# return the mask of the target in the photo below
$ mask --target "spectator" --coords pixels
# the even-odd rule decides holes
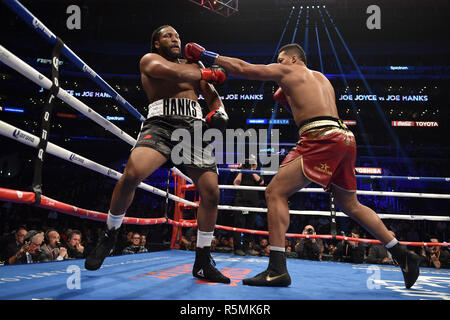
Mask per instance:
[[[185,250],[195,251],[196,247],[197,235],[197,227],[192,227],[188,229],[187,229],[184,235],[182,235],[180,249]]]
[[[219,241],[216,246],[216,252],[229,253],[233,250],[232,249],[230,245],[230,241],[228,240],[232,237],[227,237],[227,235],[222,235],[219,239]]]
[[[131,232],[127,232],[125,227],[120,233],[118,237],[118,240],[113,251],[113,254],[116,255],[121,255],[124,249],[132,244],[131,238],[133,233]],[[97,238],[100,239],[100,236]]]
[[[22,247],[24,244],[24,239],[27,233],[27,231],[25,227],[24,226],[20,226],[16,231],[14,234],[14,239],[13,239],[7,243],[5,250],[3,251],[1,260],[5,260],[5,264],[8,264],[9,258],[16,254]]]
[[[182,236],[180,248],[183,250],[186,250],[195,251],[196,245],[196,236],[195,234],[191,234],[185,233],[187,234]]]
[[[292,244],[291,240],[286,238],[285,243],[285,247],[286,257],[289,258],[297,258],[297,254],[294,250],[293,252]]]
[[[132,239],[131,237],[132,243],[132,244],[124,249],[123,248],[122,254],[129,254],[144,253],[149,251],[145,248],[145,247],[141,245],[141,237],[139,233],[136,232],[132,234]]]
[[[232,236],[230,236],[228,240],[228,244],[229,248],[233,251],[235,250],[234,241],[234,237]]]
[[[270,245],[267,245],[261,253],[260,255],[262,256],[269,257],[270,255]]]
[[[263,254],[265,249],[268,245],[268,242],[267,238],[263,237],[261,237],[259,241],[259,243],[254,245],[254,250],[255,250],[261,255]]]
[[[67,258],[70,259],[81,259],[85,258],[85,255],[84,248],[81,244],[81,236],[82,236],[80,231],[75,229],[68,233],[67,236],[66,248],[67,250]]]
[[[285,241],[285,249],[286,253],[287,251],[292,252],[292,243],[290,239],[286,238]]]
[[[253,207],[258,207],[260,200],[260,193],[255,190],[237,190],[234,202],[234,206]],[[254,230],[256,226],[256,212],[251,212],[246,210],[244,211],[234,211],[234,226],[237,228],[244,228]],[[253,240],[254,236],[249,233],[244,233],[241,238],[242,232],[233,232],[234,253],[237,255],[244,256],[249,253],[249,242]],[[233,183],[236,186],[260,186],[264,185],[264,181],[262,177],[255,173],[247,173],[239,172]],[[257,162],[255,156],[251,155],[249,160],[244,164],[240,165],[239,169],[253,170],[257,170]]]
[[[321,256],[323,249],[323,243],[321,239],[317,239],[313,238],[313,239],[304,238],[299,241],[296,245],[295,250],[299,259],[315,260],[320,261],[322,257]],[[312,225],[306,225],[302,232],[303,235],[315,235],[316,233]]]
[[[133,235],[133,231],[132,233],[131,231],[127,233],[127,246],[132,245],[133,241],[132,242]]]
[[[40,246],[42,245],[44,238],[43,232],[38,231],[34,230],[30,230],[24,238],[24,245],[12,256],[8,260],[8,264],[19,264],[34,263],[42,261],[42,255],[40,250]]]
[[[147,246],[146,235],[142,234],[141,236],[141,240],[140,245],[147,249],[148,249]]]
[[[255,243],[254,245],[254,241],[250,241],[249,244],[249,249],[248,254],[252,256],[258,256],[259,254],[259,252],[258,251],[254,249]]]
[[[386,248],[384,245],[376,243],[377,244],[372,244],[369,249],[368,254],[365,260],[365,263],[372,264],[394,264],[394,262],[390,253]],[[390,232],[394,238],[396,236],[394,232],[390,230]]]
[[[42,261],[59,261],[64,260],[67,256],[67,249],[61,246],[59,233],[54,229],[48,229],[44,235],[44,240],[45,244],[41,247],[42,255]]]
[[[358,263],[363,263],[364,261],[365,248],[359,242],[346,240],[343,240],[337,244],[337,247],[333,257],[335,261],[345,262]],[[359,232],[357,229],[353,229],[350,235],[351,238],[359,238]]]
[[[450,268],[450,254],[447,249],[441,250],[440,246],[428,246],[422,249],[422,253],[423,261],[422,266],[430,267],[439,269],[440,268]],[[435,243],[439,243],[439,240],[435,237],[431,237],[429,242]]]
[[[215,237],[213,237],[211,244],[211,249],[209,249],[213,252],[217,251],[216,250],[217,242],[217,238]]]
[[[336,246],[333,244],[331,243],[326,246],[326,253],[322,253],[322,261],[328,261],[333,260],[333,256],[336,250]],[[325,252],[325,249],[324,250]]]
[[[62,243],[66,243],[68,240],[68,233],[69,235],[72,231],[72,229],[68,228],[67,230],[60,235],[61,239],[63,240]]]

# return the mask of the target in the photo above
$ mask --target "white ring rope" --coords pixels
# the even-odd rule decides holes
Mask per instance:
[[[47,152],[64,160],[68,161],[113,178],[117,180],[123,175],[114,170],[90,160],[82,156],[67,150],[48,141]],[[22,143],[36,148],[40,142],[38,137],[17,128],[0,120],[0,134],[6,137],[17,140]],[[450,221],[450,216],[407,215],[393,214],[378,214],[380,218],[389,219],[414,220],[449,221]],[[224,205],[219,205],[218,210],[243,211],[249,211],[267,213],[267,208],[243,207]],[[290,210],[290,214],[313,215],[329,216],[329,211],[323,211]],[[162,196],[166,196],[166,192],[144,183],[141,183],[138,187],[149,192]],[[169,199],[180,202],[193,207],[198,207],[198,203],[192,202],[171,194],[168,194]],[[342,217],[349,217],[341,212],[337,212],[336,215]],[[178,173],[179,169],[173,171]]]
[[[111,122],[100,115],[66,91],[60,87],[58,93],[58,97],[69,105],[95,122],[122,140],[133,146],[136,144],[136,140],[130,136]],[[0,61],[1,61],[27,78],[38,85],[48,90],[50,89],[52,84],[50,80],[33,68],[27,64],[5,48],[0,45]],[[175,167],[171,169],[190,183],[194,182]]]
[[[129,144],[134,146],[137,141],[119,128],[60,87],[57,97],[64,101],[70,106]],[[123,175],[114,170],[99,164],[75,153],[69,151],[54,144],[49,141],[46,152],[65,160],[72,162],[89,169],[118,180]],[[51,88],[52,84],[50,80],[6,49],[0,45],[0,60],[7,65],[38,85],[48,90]],[[15,138],[20,142],[36,148],[40,139],[33,135],[8,124],[0,120],[0,133],[5,136],[11,138]],[[450,195],[440,194],[408,193],[377,191],[362,191],[358,190],[356,193],[364,195],[373,195],[407,197],[414,197],[444,199],[450,199]],[[380,218],[385,218],[415,220],[419,220],[450,221],[450,217],[384,214],[379,214]],[[268,212],[265,208],[238,207],[219,205],[220,210],[248,211],[259,212]],[[137,187],[161,196],[166,196],[166,192],[146,184],[142,183]],[[221,185],[220,188],[225,189],[265,190],[265,187],[229,186]],[[291,214],[329,215],[330,212],[289,210]],[[168,195],[171,200],[178,201],[191,206],[198,207],[197,203],[186,200],[171,194]],[[306,188],[298,192],[324,192],[321,188]],[[186,180],[192,183],[192,180],[187,177],[174,167],[173,171],[181,176]],[[260,174],[273,175],[277,171],[264,171]],[[348,217],[345,214],[338,212],[336,216],[343,216]],[[231,170],[231,172],[238,171],[240,170]]]
[[[79,100],[60,87],[58,93],[57,97],[64,101],[70,106],[95,122],[121,139],[134,146],[137,141],[108,120],[106,119]],[[27,78],[38,85],[48,90],[52,87],[52,83],[50,80],[3,47],[0,44],[0,61],[1,61]]]
[[[376,213],[382,219],[414,220],[444,221],[450,221],[450,215],[444,216],[416,215],[418,214],[411,215],[409,214],[398,214]],[[224,205],[218,205],[218,210],[239,211],[246,211],[263,213],[267,213],[267,208],[247,207]],[[328,211],[298,210],[289,210],[289,214],[308,215],[330,216],[330,212]],[[230,189],[253,190],[264,191],[266,187],[239,186],[229,185],[219,185],[219,189]],[[325,193],[324,189],[316,188],[307,188],[299,191],[300,192],[320,192]],[[423,194],[419,193],[420,197],[424,198],[428,196],[432,199],[433,194]],[[336,216],[341,217],[349,217],[342,212],[336,212]],[[401,193],[401,196],[407,197],[409,193]],[[376,195],[386,195],[386,192],[380,192]],[[367,191],[369,195],[374,195],[373,191]],[[395,196],[395,192],[390,192],[387,194]],[[448,195],[438,195],[436,196],[450,196]],[[361,194],[366,194],[364,190]],[[178,172],[174,170],[174,172],[178,174]],[[195,207],[198,207],[197,203]]]
[[[400,192],[380,191],[357,190],[357,195],[372,195],[381,196],[404,197],[421,198],[444,199],[450,199],[450,194],[445,194],[423,193]],[[245,186],[223,185],[219,185],[219,189],[228,189],[245,190],[249,190],[264,191],[267,187],[259,186]],[[306,192],[327,193],[323,189],[319,188],[305,188],[297,192]]]
[[[442,221],[450,221],[450,216],[440,216],[418,215],[392,214],[376,213],[382,219],[387,219],[410,220],[419,220]],[[249,211],[253,212],[268,213],[266,208],[247,207],[243,207],[224,205],[220,205],[217,207],[221,210],[240,211]],[[289,210],[289,214],[305,215],[330,216],[330,211],[324,211],[302,210]],[[341,217],[348,217],[347,215],[341,212],[336,212],[336,216]]]
[[[68,161],[99,173],[106,176],[119,180],[122,174],[112,169],[97,163],[82,156],[58,146],[48,141],[47,149],[46,152],[62,159]],[[29,146],[37,148],[39,142],[39,138],[23,130],[21,130],[5,122],[0,120],[0,134],[4,136],[18,141]],[[141,183],[138,187],[149,192],[165,197],[167,193],[166,192],[144,183]],[[169,199],[187,204],[188,205],[197,206],[196,203],[178,197],[169,193]]]
[[[193,184],[193,183],[192,179],[191,179],[180,171],[178,168],[174,167],[170,169],[176,174],[183,178],[185,180],[192,184]]]

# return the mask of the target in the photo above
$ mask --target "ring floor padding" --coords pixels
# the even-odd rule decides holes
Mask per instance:
[[[217,284],[200,281],[192,276],[192,265],[196,254],[192,251],[169,250],[148,253],[108,257],[101,268],[95,272],[84,269],[84,260],[72,260],[25,265],[12,265],[0,267],[0,300],[13,300],[47,299],[56,300],[239,300],[420,300],[424,299],[439,300],[450,300],[450,269],[441,269],[421,268],[421,275],[412,289],[405,289],[400,268],[392,266],[312,261],[288,258],[287,263],[293,284],[288,287],[279,288],[246,286],[242,284],[241,279],[257,274],[267,268],[268,257],[237,256],[223,253],[212,253],[219,269],[232,279],[231,284]]]

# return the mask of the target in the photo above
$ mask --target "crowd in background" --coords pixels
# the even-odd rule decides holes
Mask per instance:
[[[1,262],[7,264],[54,261],[73,259],[83,259],[95,246],[104,227],[103,222],[82,219],[30,206],[5,202],[0,205],[0,223],[2,227],[0,236]],[[322,261],[328,260],[355,263],[396,264],[383,245],[339,240],[306,239],[305,238],[286,238],[286,253],[289,258],[295,258]],[[170,245],[172,226],[166,225],[137,226],[123,224],[113,255],[131,254],[168,249]],[[238,256],[268,256],[270,248],[267,236],[238,233],[217,229],[211,247],[211,252],[233,253]],[[441,242],[448,241],[449,231],[449,222],[437,221],[413,221],[388,219],[384,222],[400,241],[427,242]],[[302,234],[330,234],[329,217],[318,217],[291,215],[291,224],[287,232]],[[449,268],[449,247],[429,246],[408,246],[422,257],[421,266],[435,268]],[[338,236],[342,234],[349,237],[374,239],[365,230],[348,218],[337,217]],[[180,250],[195,250],[197,233],[196,228],[183,228],[183,236],[180,245]],[[265,214],[256,214],[254,230],[267,230],[267,222]],[[233,225],[233,214],[219,212],[218,224]],[[158,204],[152,211],[154,216],[163,216],[163,210]]]
[[[285,241],[285,251],[288,258],[293,258],[309,260],[347,262],[355,264],[365,263],[370,264],[376,264],[397,265],[389,252],[382,244],[360,242],[352,240],[327,240],[311,237],[288,237]],[[234,242],[235,235],[217,229],[211,247],[212,252],[233,253],[238,256],[269,256],[270,246],[267,236],[249,235],[252,239],[243,246]],[[429,245],[427,246],[408,246],[408,249],[413,251],[421,257],[420,266],[434,268],[450,268],[450,251],[447,247]],[[442,243],[442,234],[448,233],[448,223],[441,222],[436,225],[436,232],[427,236],[424,242],[433,243]],[[183,237],[180,249],[185,250],[195,250],[196,236],[196,229],[192,228],[186,231]],[[359,226],[353,224],[350,232],[338,234],[347,236],[349,238],[362,238],[365,233]],[[402,239],[391,228],[390,232],[402,241],[418,242],[416,228],[409,229],[405,234],[411,238]],[[303,235],[317,235],[316,230],[313,225],[306,225],[301,233]],[[397,226],[393,222],[390,227]],[[408,224],[401,226],[408,228]]]
[[[25,263],[32,261],[47,261],[84,258],[96,244],[105,225],[103,222],[82,219],[28,205],[22,205],[3,201],[0,205],[0,260],[5,264]],[[59,170],[60,174],[45,176],[44,194],[59,201],[101,212],[106,212],[115,181],[109,178],[89,173],[86,169],[70,166],[71,170]],[[346,261],[354,263],[393,263],[381,246],[339,241],[291,238],[286,240],[287,257],[320,260]],[[114,255],[137,253],[170,248],[172,227],[166,224],[141,226],[123,224]],[[445,215],[448,201],[438,199],[362,196],[359,201],[381,213]],[[449,238],[449,223],[444,221],[385,219],[385,223],[400,241],[427,242],[447,242]],[[267,237],[248,234],[240,234],[217,229],[212,246],[212,252],[232,252],[239,256],[266,256],[269,251]],[[170,200],[167,208],[159,196],[137,189],[133,203],[127,211],[128,217],[148,218],[173,217],[174,203]],[[220,210],[217,221],[218,225],[268,231],[266,213]],[[427,192],[444,192],[434,183],[435,189],[428,183],[414,183],[390,180],[376,181],[358,179],[358,189],[373,190]],[[309,226],[318,235],[330,234],[330,218],[326,216],[308,216],[292,214],[288,233],[300,234],[306,232]],[[297,210],[312,210],[329,211],[329,195],[325,193],[298,193],[289,199],[289,208]],[[266,208],[263,192],[239,194],[233,190],[221,190],[221,204]],[[448,268],[448,247],[410,247],[423,257],[422,266],[436,267],[436,256],[441,268]],[[354,235],[363,238],[374,238],[350,219],[337,217],[337,234]],[[1,179],[1,183],[13,189],[24,190],[32,175],[27,170],[10,180]],[[180,249],[195,250],[196,231],[183,227],[183,237]],[[153,174],[147,183],[165,190],[167,174],[164,170]],[[385,175],[400,175],[405,163],[380,163]],[[254,175],[253,181],[243,177],[239,184],[267,185],[271,177]],[[238,184],[236,173],[222,174],[220,184]],[[418,165],[420,176],[433,176],[426,166]],[[185,219],[195,219],[195,212],[185,211]],[[187,194],[186,198],[192,201],[192,194]],[[60,187],[59,181],[64,181],[64,188]],[[432,166],[429,170],[438,170]],[[433,255],[431,250],[438,250]],[[360,163],[367,166],[371,163]]]

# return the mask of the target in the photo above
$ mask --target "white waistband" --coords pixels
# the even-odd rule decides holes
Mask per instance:
[[[168,98],[164,99],[160,99],[148,105],[148,113],[147,118],[158,116],[172,116],[174,115],[190,117],[198,119],[202,119],[202,108],[198,102],[190,99],[184,98]]]

